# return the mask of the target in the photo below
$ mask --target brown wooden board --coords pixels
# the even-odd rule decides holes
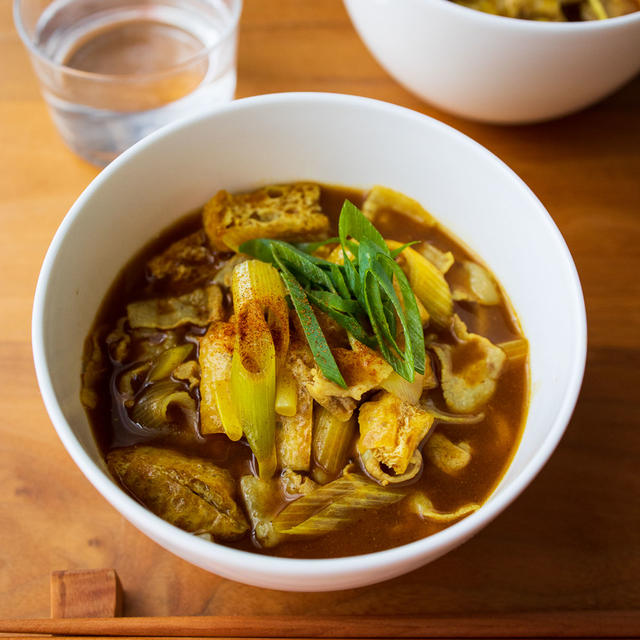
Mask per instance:
[[[0,617],[46,617],[49,613],[48,575],[51,570],[115,567],[128,591],[124,615],[331,615],[340,614],[419,615],[557,609],[578,610],[640,609],[640,402],[640,81],[638,77],[613,96],[590,109],[558,121],[533,126],[499,127],[462,121],[426,105],[397,85],[376,63],[356,35],[339,0],[246,0],[239,47],[239,96],[287,90],[317,90],[359,94],[405,105],[451,124],[495,152],[525,180],[551,212],[575,258],[585,292],[589,324],[589,353],[583,390],[568,431],[548,465],[514,505],[471,541],[430,565],[383,584],[339,593],[284,593],[250,587],[214,576],[165,552],[126,522],[86,481],[63,448],[46,415],[36,384],[30,348],[30,311],[37,273],[54,231],[71,204],[98,171],[67,151],[51,123],[26,54],[12,25],[10,0],[0,1],[0,541]]]
[[[546,638],[551,637],[578,638],[588,636],[594,637],[629,638],[640,636],[640,611],[590,612],[581,611],[571,612],[552,612],[497,614],[440,617],[436,616],[322,616],[200,616],[48,619],[22,620],[0,620],[0,631],[86,635],[166,637],[267,638],[432,638]]]

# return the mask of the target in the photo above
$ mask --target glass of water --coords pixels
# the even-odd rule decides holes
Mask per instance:
[[[235,91],[237,30],[243,0],[14,0],[14,17],[17,28],[30,54],[44,97],[56,126],[70,148],[93,164],[103,166],[135,142],[169,122],[218,102],[232,100]]]

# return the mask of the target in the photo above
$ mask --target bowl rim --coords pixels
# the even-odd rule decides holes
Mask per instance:
[[[640,23],[640,10],[625,15],[598,20],[567,22],[560,22],[532,20],[490,14],[485,12],[458,4],[450,0],[410,0],[421,4],[439,6],[443,10],[449,12],[454,16],[466,17],[471,20],[478,19],[487,26],[492,23],[497,27],[502,26],[516,30],[532,32],[552,33],[556,32],[561,33],[570,32],[574,33],[596,31],[605,31],[610,29],[623,28],[629,24]],[[348,4],[358,0],[343,0]]]
[[[43,262],[36,287],[32,317],[32,348],[37,379],[46,409],[62,443],[76,464],[101,495],[136,527],[144,530],[153,529],[152,538],[164,546],[169,544],[192,557],[206,558],[210,563],[260,576],[269,575],[287,578],[317,578],[389,568],[439,550],[443,553],[466,539],[501,513],[528,485],[544,465],[562,437],[576,404],[584,373],[586,358],[586,315],[583,295],[577,271],[567,245],[548,212],[526,184],[499,158],[468,136],[433,118],[400,106],[364,97],[331,93],[296,92],[270,94],[246,98],[216,106],[164,127],[143,139],[118,157],[94,178],[73,204],[57,229]],[[410,543],[375,553],[326,559],[299,559],[268,556],[232,548],[198,538],[159,518],[128,495],[93,461],[77,439],[62,412],[54,391],[46,355],[44,330],[45,304],[51,273],[68,231],[79,217],[85,214],[93,196],[112,175],[125,171],[138,154],[166,138],[178,135],[184,130],[233,111],[257,110],[279,104],[305,106],[323,105],[331,109],[346,107],[367,109],[414,121],[420,126],[430,126],[460,141],[500,169],[508,179],[517,183],[538,213],[567,268],[576,320],[573,348],[577,354],[570,368],[568,391],[545,439],[523,468],[498,495],[493,493],[479,510],[440,532]]]

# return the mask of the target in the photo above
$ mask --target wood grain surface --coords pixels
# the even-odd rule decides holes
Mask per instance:
[[[0,2],[0,617],[46,617],[49,611],[49,574],[52,570],[114,567],[126,590],[125,615],[192,615],[196,614],[417,615],[557,609],[640,609],[640,171],[640,78],[597,106],[559,121],[533,126],[496,127],[459,120],[425,105],[396,84],[376,63],[356,35],[339,0],[246,0],[239,46],[239,96],[290,90],[317,90],[359,94],[398,103],[433,116],[456,127],[496,153],[526,181],[550,211],[574,256],[583,283],[589,322],[589,354],[583,390],[568,431],[550,462],[514,505],[471,541],[430,565],[380,585],[338,593],[303,594],[268,591],[221,579],[170,555],[134,529],[88,483],[66,453],[47,418],[36,384],[30,349],[30,311],[36,279],[46,249],[65,212],[98,171],[66,150],[50,121],[26,55],[11,22],[10,0]]]
[[[500,614],[496,613],[467,616],[357,616],[197,616],[98,618],[92,617],[64,619],[20,619],[0,620],[0,632],[87,635],[157,637],[181,637],[190,636],[220,638],[330,638],[334,639],[401,638],[521,638],[640,638],[640,611],[599,611],[567,611]]]

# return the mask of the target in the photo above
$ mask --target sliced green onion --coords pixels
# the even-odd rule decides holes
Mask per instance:
[[[325,240],[315,242],[297,243],[294,246],[300,250],[305,252],[311,254],[318,249],[329,244],[338,244],[341,240],[337,237],[333,237]]]
[[[284,265],[279,257],[278,250],[274,246],[274,257],[280,269],[283,280],[299,318],[310,348],[315,359],[326,378],[342,387],[347,388],[346,384],[331,352],[316,317],[304,291],[297,281]]]
[[[403,492],[393,489],[387,489],[367,480],[362,476],[354,474],[347,474],[292,502],[273,519],[274,531],[294,535],[323,535],[355,520],[365,510],[378,509],[401,500],[406,496]]]
[[[240,246],[240,250],[278,267],[314,357],[324,376],[342,387],[346,386],[312,310],[311,303],[331,317],[354,338],[372,348],[377,348],[397,373],[408,381],[412,381],[415,373],[423,374],[425,370],[425,351],[422,324],[417,302],[409,281],[394,258],[413,243],[402,245],[394,243],[392,252],[383,237],[357,207],[347,200],[343,205],[339,222],[339,241],[342,247],[344,264],[338,265],[316,257],[306,252],[338,239],[295,246],[279,240],[262,239],[249,241]],[[366,315],[373,332],[371,336],[363,323]],[[398,335],[398,327],[402,326],[402,334]]]

